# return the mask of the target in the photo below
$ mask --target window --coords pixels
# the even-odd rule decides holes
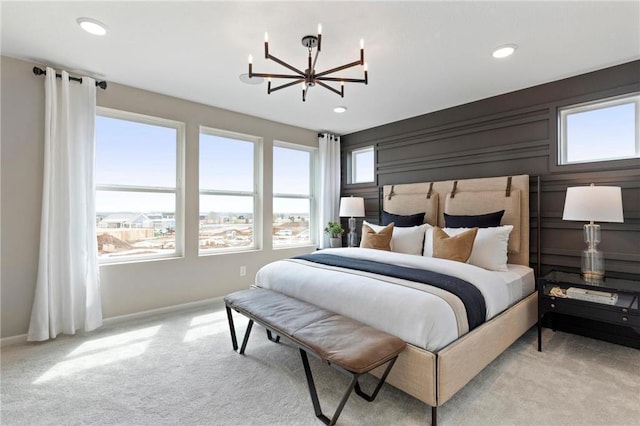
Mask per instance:
[[[256,240],[257,228],[258,197],[256,180],[258,163],[259,138],[215,129],[200,128],[199,161],[199,250],[200,254],[254,249],[259,246]]]
[[[639,138],[640,126],[640,94],[632,94],[565,107],[559,110],[559,164],[563,165],[572,164],[640,157],[640,142]]]
[[[96,184],[96,222],[99,259],[106,262],[176,256],[182,254],[182,211],[179,207],[182,199],[182,160],[184,127],[183,123],[98,107],[95,130],[96,152],[95,174]]]
[[[373,182],[375,181],[374,168],[374,146],[370,146],[352,151],[351,156],[351,183],[362,183]]]
[[[312,233],[314,219],[313,178],[313,172],[314,150],[306,149],[299,146],[277,142],[273,149],[273,220],[272,231],[274,247],[279,247],[297,245],[310,245],[314,240]]]

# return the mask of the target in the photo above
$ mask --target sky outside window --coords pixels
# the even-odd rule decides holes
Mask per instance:
[[[352,183],[372,182],[375,180],[374,173],[374,152],[373,147],[352,151],[352,159],[353,157],[352,165],[353,169],[352,174]]]
[[[96,150],[95,178],[97,186],[123,185],[144,188],[165,188],[176,190],[176,151],[178,130],[175,128],[98,115],[95,128]],[[135,192],[107,191],[97,190],[96,195],[96,213],[129,212],[175,212],[175,194],[163,194],[144,192]]]
[[[572,114],[567,117],[567,162],[573,162],[588,161],[600,159],[617,158],[629,158],[635,156],[635,104],[631,103],[612,107]]]
[[[273,190],[274,194],[304,195],[306,196],[310,195],[310,163],[311,153],[307,151],[276,146],[275,145],[273,155],[273,168],[274,172],[273,179]]]
[[[125,185],[164,187],[174,188],[176,184],[176,151],[177,129],[102,116],[97,116],[95,129],[96,139],[96,184]]]
[[[254,192],[254,142],[245,141],[200,133],[200,167],[200,190],[221,190]]]

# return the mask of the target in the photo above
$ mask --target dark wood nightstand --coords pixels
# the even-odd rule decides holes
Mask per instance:
[[[541,351],[541,339],[542,323],[546,313],[551,315],[551,324],[554,331],[556,330],[555,315],[566,316],[586,319],[592,322],[604,324],[606,327],[601,327],[599,332],[602,337],[606,337],[607,331],[606,325],[627,328],[633,331],[620,342],[615,342],[640,349],[640,281],[611,278],[607,278],[601,283],[593,283],[583,280],[579,274],[556,271],[551,271],[550,273],[538,279],[538,350]],[[569,288],[576,289],[569,292],[603,292],[618,295],[614,303],[606,303],[604,298],[598,301],[585,300],[569,297],[563,297]]]

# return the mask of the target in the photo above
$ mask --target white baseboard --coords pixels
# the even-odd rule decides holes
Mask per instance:
[[[144,311],[107,318],[103,320],[103,325],[112,325],[131,320],[145,318],[150,316],[169,313],[184,310],[207,306],[220,307],[224,307],[223,296],[219,297],[180,304]]]
[[[5,347],[20,344],[26,343],[27,341],[27,334],[22,334],[20,335],[12,336],[0,339],[0,347]]]
[[[207,306],[218,307],[222,308],[224,306],[223,297],[214,298],[170,306],[144,311],[107,318],[103,320],[103,326],[117,324],[132,320],[140,319],[156,315],[197,308]],[[0,339],[0,347],[4,347],[26,343],[27,341],[27,334],[21,334]]]

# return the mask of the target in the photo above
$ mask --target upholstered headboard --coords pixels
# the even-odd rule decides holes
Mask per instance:
[[[382,205],[384,210],[393,214],[406,215],[425,212],[425,222],[435,226],[444,227],[444,213],[458,215],[475,215],[505,210],[501,223],[503,225],[513,225],[508,244],[508,255],[509,263],[520,264],[529,266],[529,175],[512,176],[404,184],[383,186]]]

